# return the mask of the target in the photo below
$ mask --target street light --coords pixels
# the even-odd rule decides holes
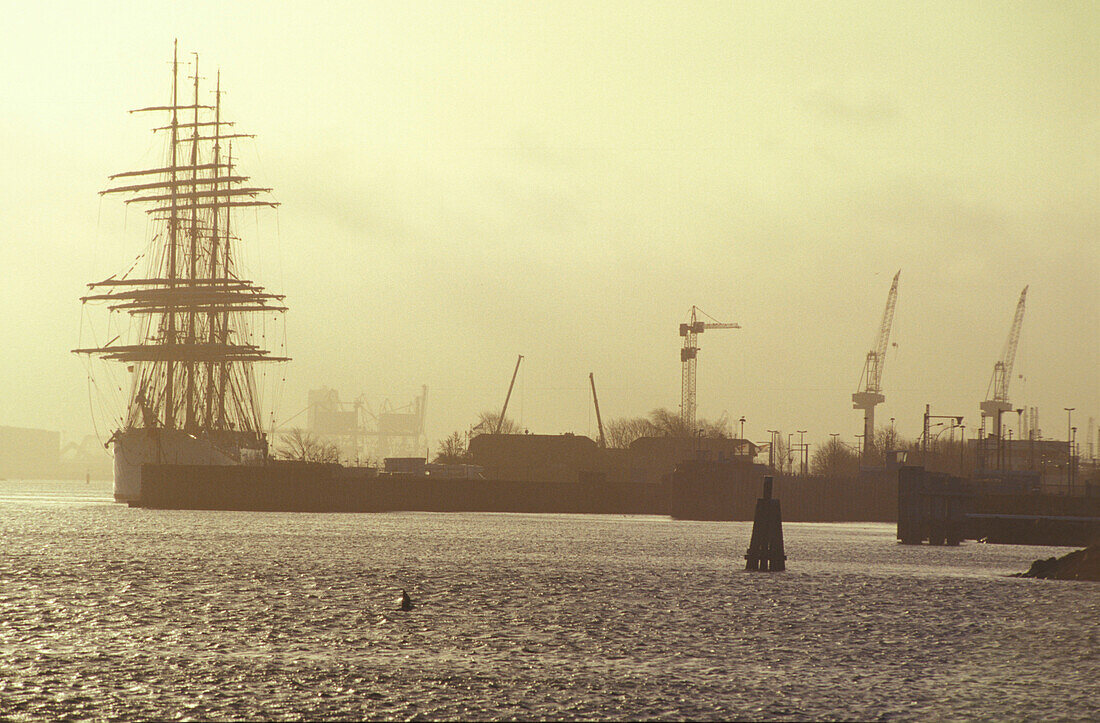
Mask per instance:
[[[787,456],[787,464],[788,472],[790,472],[793,467],[792,450],[791,440],[793,436],[793,433],[788,433]]]
[[[1071,419],[1072,412],[1076,408],[1063,408],[1067,413],[1067,485],[1072,492],[1073,479],[1072,478],[1072,465],[1073,449],[1071,437],[1072,432]]]
[[[966,440],[965,435],[965,425],[960,424],[960,462],[959,473],[962,477],[964,470],[964,453]]]
[[[1076,437],[1077,427],[1071,427],[1072,436],[1071,434],[1070,450],[1071,454],[1070,461],[1070,469],[1074,482],[1077,476],[1076,463],[1077,456],[1072,455],[1076,447]]]
[[[923,428],[920,439],[921,445],[921,464],[926,465],[926,456],[929,440],[930,427],[929,423],[931,419],[939,419],[952,420],[952,427],[962,425],[964,417],[957,415],[934,415],[930,414],[930,405],[926,404],[926,408],[923,419]]]
[[[777,430],[771,430],[767,430],[770,435],[771,442],[769,444],[769,467],[773,472],[775,471],[774,464],[774,450],[776,437],[780,432]]]
[[[744,425],[746,420],[745,416],[742,415],[739,420],[740,424],[740,438],[744,440]]]
[[[806,477],[806,470],[807,452],[804,440],[804,435],[807,430],[796,430],[800,435],[800,447],[801,475]]]

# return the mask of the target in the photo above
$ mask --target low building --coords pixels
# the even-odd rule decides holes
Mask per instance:
[[[570,434],[554,435],[518,434],[482,434],[471,439],[468,450],[471,463],[483,468],[486,478],[530,482],[578,482],[602,478],[606,480],[615,467],[611,462],[616,455],[607,453],[619,451],[601,449],[597,443],[585,436]]]
[[[685,437],[660,436],[638,438],[629,445],[630,481],[656,484],[673,471],[678,463],[690,460],[744,462],[749,465],[754,461],[759,447],[747,440],[722,437]]]
[[[648,437],[636,439],[627,449],[603,449],[592,439],[582,435],[483,434],[473,438],[468,446],[471,463],[483,467],[486,478],[533,482],[591,482],[660,484],[664,476],[672,472],[679,462],[696,459],[708,459],[717,461],[736,460],[752,463],[758,448],[749,441],[724,438],[706,438]]]

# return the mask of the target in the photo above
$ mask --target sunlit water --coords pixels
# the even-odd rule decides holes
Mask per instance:
[[[959,548],[901,547],[888,524],[786,524],[788,571],[774,574],[741,572],[751,524],[685,522],[656,517],[480,514],[308,514],[145,511],[111,503],[106,483],[0,482],[0,718],[483,718],[1100,719],[1100,584],[1010,578],[1036,560],[1067,549],[965,544]],[[395,610],[401,587],[416,603],[409,613]]]

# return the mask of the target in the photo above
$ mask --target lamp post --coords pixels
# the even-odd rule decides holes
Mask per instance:
[[[965,425],[960,424],[960,462],[959,473],[961,477],[964,473],[964,453],[966,440],[965,435]]]
[[[796,430],[800,437],[800,460],[801,476],[806,477],[807,450],[804,441],[804,435],[807,430]]]
[[[862,444],[865,434],[856,434],[855,437],[857,440],[857,445],[856,449],[858,457],[862,458]]]
[[[1074,451],[1076,447],[1076,435],[1077,427],[1071,427],[1071,433],[1072,431],[1070,446],[1070,469],[1072,478],[1075,481],[1077,475],[1076,464],[1077,456],[1074,455]],[[1072,487],[1071,492],[1072,494]]]
[[[926,456],[928,448],[930,429],[930,419],[942,419],[953,420],[953,426],[962,426],[964,417],[957,415],[934,415],[930,414],[930,405],[926,404],[926,408],[923,419],[923,430],[920,438],[921,446],[921,462],[922,466],[926,464]]]
[[[777,436],[780,432],[777,430],[771,430],[767,430],[770,434],[769,453],[769,467],[774,474],[775,470],[774,463],[774,453],[775,443]]]
[[[793,469],[793,461],[791,440],[793,436],[793,433],[788,433],[787,456],[787,468],[789,474]]]
[[[1072,432],[1071,417],[1075,408],[1063,408],[1067,413],[1067,463],[1066,467],[1067,473],[1067,483],[1068,491],[1072,492],[1073,481],[1072,476],[1072,462],[1073,452],[1071,436]]]
[[[746,420],[745,416],[742,415],[739,420],[740,424],[740,438],[744,440],[744,425]]]

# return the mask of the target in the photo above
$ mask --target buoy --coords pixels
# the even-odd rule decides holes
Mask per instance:
[[[781,571],[785,569],[785,560],[780,505],[779,500],[772,497],[773,477],[765,476],[764,481],[762,498],[758,498],[756,508],[750,544],[746,554],[746,570],[755,571]]]
[[[399,603],[399,609],[403,611],[407,611],[413,609],[413,604],[411,599],[407,593],[403,588],[401,592],[401,597]]]

